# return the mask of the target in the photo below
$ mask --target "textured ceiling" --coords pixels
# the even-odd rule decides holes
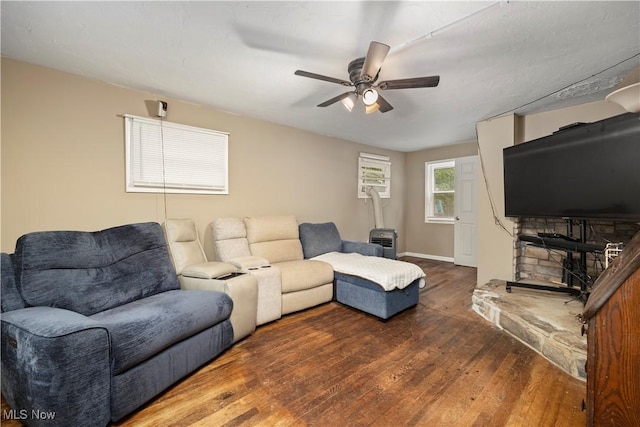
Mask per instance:
[[[504,113],[532,113],[603,99],[628,72],[640,65],[640,2],[552,2],[399,2],[393,1],[301,2],[2,2],[1,40],[3,56],[124,86],[144,90],[238,114],[389,149],[411,151],[475,139],[475,122]],[[365,114],[362,103],[350,113],[339,103],[320,109],[316,105],[346,91],[343,86],[293,75],[297,69],[348,80],[347,65],[353,59],[364,56],[372,39],[392,46],[382,68],[379,81],[440,74],[440,85],[434,88],[383,91],[383,96],[395,109],[386,113]]]

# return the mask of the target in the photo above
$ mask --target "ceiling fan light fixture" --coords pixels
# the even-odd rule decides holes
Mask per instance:
[[[372,88],[369,88],[362,92],[363,101],[366,106],[371,106],[375,104],[378,98],[378,94],[377,91]]]
[[[354,91],[354,93],[352,93],[348,96],[342,99],[341,101],[345,108],[350,112],[352,111],[354,106],[357,99],[357,95]]]
[[[354,88],[317,105],[319,107],[327,107],[340,101],[348,111],[352,111],[361,96],[367,113],[378,111],[385,113],[393,110],[393,106],[382,97],[377,90],[396,89],[425,88],[438,86],[440,79],[439,75],[390,80],[377,83],[383,62],[391,47],[383,43],[372,41],[365,57],[357,58],[351,61],[348,65],[349,81],[297,69],[294,74],[300,76],[342,85]]]
[[[371,105],[365,105],[365,108],[366,114],[370,114],[375,112],[379,110],[379,106],[380,107],[378,103],[375,103]]]
[[[605,97],[607,101],[615,103],[619,105],[629,112],[636,113],[640,112],[640,66],[630,72],[615,89],[617,89]]]

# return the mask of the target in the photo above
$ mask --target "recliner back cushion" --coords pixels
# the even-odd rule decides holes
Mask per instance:
[[[181,274],[183,270],[191,265],[205,263],[207,260],[199,240],[196,225],[192,219],[166,219],[164,226],[167,241],[169,246],[170,255],[177,273]]]
[[[299,228],[300,238],[303,249],[304,257],[308,259],[330,252],[342,252],[342,241],[337,228],[333,222],[316,224],[306,223],[300,224]]]
[[[239,218],[216,218],[211,224],[211,228],[217,260],[227,262],[236,258],[250,256],[249,244],[247,239],[246,228],[243,220]]]
[[[15,278],[12,256],[6,253],[2,253],[0,256],[1,263],[0,276],[0,285],[1,289],[0,294],[0,310],[3,312],[24,308],[25,304],[18,290]]]
[[[176,272],[169,258],[162,229],[158,223],[142,223],[120,226],[96,232],[68,231],[52,231],[28,233],[17,240],[15,255],[15,267],[18,279],[18,287],[25,302],[30,306],[48,306],[66,309],[86,315],[90,315],[152,295],[179,288]]]
[[[251,217],[244,220],[246,228],[250,251],[252,255],[265,258],[273,263],[303,259],[303,252],[299,237],[298,225],[295,216],[267,216],[265,217]]]

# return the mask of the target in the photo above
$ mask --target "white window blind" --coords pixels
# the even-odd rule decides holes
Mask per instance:
[[[156,192],[210,194],[228,194],[228,133],[172,123],[154,119],[125,115],[126,169],[127,192]]]
[[[368,198],[367,191],[367,187],[374,187],[378,192],[381,198],[390,198],[391,168],[391,164],[388,157],[364,153],[360,153],[358,164],[358,198]]]

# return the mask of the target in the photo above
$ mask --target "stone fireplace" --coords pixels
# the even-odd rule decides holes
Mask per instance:
[[[558,285],[567,283],[567,273],[563,265],[566,252],[534,246],[518,240],[519,234],[537,235],[538,232],[553,233],[568,235],[567,221],[560,219],[521,218],[516,222],[514,237],[514,268],[516,281],[544,282]],[[626,243],[630,241],[634,234],[640,230],[640,224],[625,222],[599,221],[588,221],[585,230],[586,243],[598,244],[603,246],[607,243]],[[605,260],[602,254],[597,255],[589,253],[585,255],[587,260],[587,273],[592,283],[605,268]],[[579,237],[579,222],[573,221],[573,237]],[[580,254],[574,253],[574,259],[578,260]]]
[[[510,293],[506,291],[506,281],[494,280],[488,283],[477,285],[472,297],[472,309],[481,316],[531,348],[569,374],[585,381],[586,337],[581,333],[582,325],[577,318],[584,309],[584,301],[580,298],[561,293],[523,288],[516,288]],[[514,280],[562,287],[567,282],[563,261],[567,252],[533,246],[517,239],[520,234],[535,235],[539,232],[569,235],[566,221],[559,219],[544,219],[524,218],[519,220],[514,228]],[[640,228],[640,224],[608,221],[589,221],[584,230],[587,243],[603,245],[610,242],[626,244]],[[605,268],[604,255],[587,254],[587,271],[591,284]],[[573,237],[579,237],[579,224],[573,223]],[[580,283],[574,280],[574,287]],[[573,256],[578,259],[579,253]]]

